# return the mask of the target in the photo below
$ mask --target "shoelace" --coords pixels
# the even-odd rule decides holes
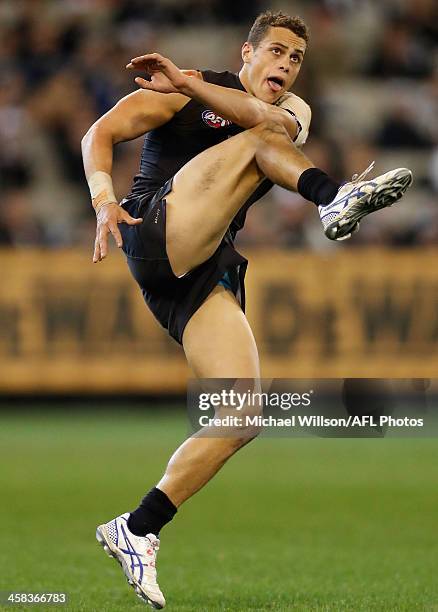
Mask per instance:
[[[151,546],[154,550],[157,553],[159,549],[160,545],[160,543],[158,539],[152,540],[151,541],[148,537],[147,539],[149,540]]]
[[[357,183],[365,179],[367,175],[371,172],[375,165],[375,161],[373,161],[368,167],[368,168],[359,175],[360,174],[353,174],[351,182],[353,183]]]
[[[153,552],[153,560],[151,560],[148,564],[149,568],[153,568],[153,572],[156,577],[155,561],[156,561],[157,554],[159,550],[160,543],[158,539],[154,540],[150,540],[146,535],[146,538],[148,542],[148,548],[152,550]]]
[[[159,544],[155,542],[151,542],[149,539],[149,543],[147,547],[148,551],[150,548],[154,553],[152,557],[152,554],[144,564],[144,570],[148,577],[149,585],[158,587],[157,579],[156,562],[156,555],[159,548]]]

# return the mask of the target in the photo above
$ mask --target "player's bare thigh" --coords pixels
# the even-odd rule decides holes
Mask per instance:
[[[257,129],[246,131],[204,151],[189,162],[176,174],[171,192],[166,198],[166,247],[170,263],[175,274],[182,275],[209,258],[218,247],[233,218],[261,181],[263,177],[255,161],[255,153],[258,137]]]
[[[222,286],[218,285],[192,317],[185,328],[182,341],[187,360],[196,378],[233,378],[260,379],[260,370],[258,353],[256,344],[252,331],[244,313],[233,294]]]
[[[245,315],[233,294],[221,286],[217,286],[193,316],[187,325],[183,335],[183,344],[187,359],[195,376],[202,379],[202,392],[220,393],[224,390],[233,390],[238,393],[245,394],[249,391],[260,392],[260,370],[258,352],[253,334]],[[253,425],[248,426],[245,420],[247,416],[252,417],[260,415],[262,408],[261,404],[254,401],[240,407],[239,414],[242,421],[234,426],[204,428],[200,434],[202,438],[212,436],[217,444],[221,443],[224,449],[235,451],[260,433],[259,428]],[[221,418],[229,416],[236,416],[235,408],[225,404],[216,408],[215,416]],[[225,381],[211,379],[233,379]]]

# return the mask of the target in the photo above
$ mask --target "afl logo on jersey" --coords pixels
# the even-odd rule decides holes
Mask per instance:
[[[230,120],[224,119],[210,110],[205,110],[202,114],[202,118],[205,124],[212,128],[221,128],[230,126],[232,123]]]

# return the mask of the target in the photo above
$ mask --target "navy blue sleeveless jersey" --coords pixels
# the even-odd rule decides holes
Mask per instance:
[[[162,126],[150,131],[145,135],[140,164],[140,172],[135,176],[130,196],[136,196],[156,191],[169,179],[173,176],[189,161],[203,151],[222,142],[228,138],[242,132],[242,128],[221,117],[195,100],[190,100],[171,120]],[[252,204],[269,191],[273,185],[267,178],[244,204],[234,219],[230,227],[232,238],[243,227],[248,209]],[[226,87],[245,91],[238,75],[227,71],[223,72],[217,72],[206,70],[201,72],[205,81]]]

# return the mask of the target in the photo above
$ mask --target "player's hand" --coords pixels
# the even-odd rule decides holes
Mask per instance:
[[[193,71],[181,71],[172,61],[157,53],[147,54],[134,58],[127,64],[126,68],[136,70],[144,70],[150,75],[151,79],[147,80],[136,76],[135,81],[140,87],[162,93],[180,93],[183,89],[191,75],[185,73]]]
[[[96,214],[97,220],[97,224],[96,235],[93,258],[93,264],[101,261],[107,256],[108,250],[108,234],[112,234],[119,249],[123,243],[121,234],[117,226],[121,223],[125,223],[129,225],[137,225],[142,222],[142,218],[132,218],[129,213],[116,203],[105,204],[99,208]]]

